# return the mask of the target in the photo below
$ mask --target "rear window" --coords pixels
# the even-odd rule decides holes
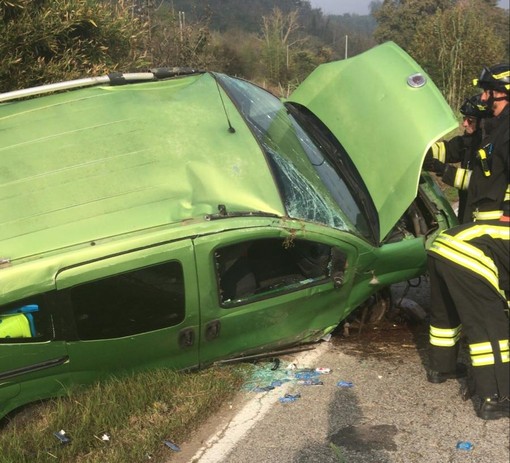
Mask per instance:
[[[163,264],[152,266],[94,281],[74,287],[68,290],[74,313],[78,337],[83,340],[100,339],[122,337],[156,330],[176,325],[184,321],[185,307],[184,280],[182,267],[179,262],[168,262]]]
[[[45,341],[53,339],[55,335],[54,322],[53,317],[50,311],[48,300],[45,295],[31,297],[0,307],[0,342],[14,343]]]

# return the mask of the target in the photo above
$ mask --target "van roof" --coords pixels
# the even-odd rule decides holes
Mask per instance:
[[[219,204],[226,205],[229,212],[253,210],[284,217],[285,210],[266,160],[258,144],[233,104],[209,72],[172,79],[116,86],[98,85],[0,105],[0,258],[15,260],[64,247],[217,213]],[[227,115],[236,129],[234,133],[228,130]]]

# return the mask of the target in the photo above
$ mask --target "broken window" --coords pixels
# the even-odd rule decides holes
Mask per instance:
[[[280,238],[271,238],[248,241],[217,249],[215,253],[216,266],[220,292],[220,301],[223,306],[231,306],[265,297],[271,294],[298,290],[304,287],[329,280],[333,274],[337,275],[343,272],[346,260],[345,255],[336,249],[324,244],[305,240],[287,240]]]
[[[180,262],[168,262],[163,264],[152,266],[90,282],[71,288],[69,292],[79,338],[85,340],[122,337],[160,329],[176,325],[184,321],[185,309],[185,296],[183,271]]]
[[[372,203],[360,177],[346,153],[329,131],[318,119],[294,106],[286,106],[277,98],[266,91],[248,82],[218,74],[217,78],[225,88],[250,127],[265,153],[274,175],[288,215],[293,218],[317,222],[341,230],[351,231],[355,229],[369,239],[372,235],[371,226],[367,217],[367,204]],[[372,221],[378,218],[371,217]]]
[[[0,342],[23,342],[46,341],[54,338],[53,318],[49,310],[47,298],[43,295],[39,295],[5,305],[0,308]]]

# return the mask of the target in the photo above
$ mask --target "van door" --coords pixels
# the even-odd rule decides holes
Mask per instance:
[[[57,290],[62,293],[62,300],[72,315],[77,339],[69,340],[68,347],[71,369],[84,383],[120,370],[133,370],[159,366],[181,369],[198,366],[198,335],[199,313],[196,276],[192,244],[189,239],[108,257],[62,271],[57,278]]]
[[[0,307],[0,417],[17,407],[26,403],[58,394],[67,385],[68,361],[68,355],[65,343],[60,336],[61,326],[61,319],[55,309],[52,292],[30,297]]]
[[[282,232],[269,228],[238,232],[229,232],[194,240],[200,290],[202,320],[201,325],[200,362],[205,364],[225,358],[249,355],[271,350],[275,350],[305,341],[315,341],[334,328],[344,316],[347,309],[346,302],[352,279],[347,267],[347,260],[354,262],[354,248],[347,244],[342,248],[327,243],[323,236],[306,231],[306,239],[282,237]]]

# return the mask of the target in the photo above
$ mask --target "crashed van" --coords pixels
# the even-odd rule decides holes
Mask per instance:
[[[421,171],[422,160],[431,143],[458,126],[456,118],[429,77],[402,49],[388,42],[353,58],[321,65],[284,101],[250,82],[219,73],[177,68],[84,79],[0,94],[0,417],[24,404],[64,393],[70,386],[90,383],[112,374],[156,367],[195,369],[221,361],[274,352],[318,340],[332,330],[366,299],[389,285],[421,275],[425,269],[425,249],[434,236],[455,223],[455,216],[434,182]]]

